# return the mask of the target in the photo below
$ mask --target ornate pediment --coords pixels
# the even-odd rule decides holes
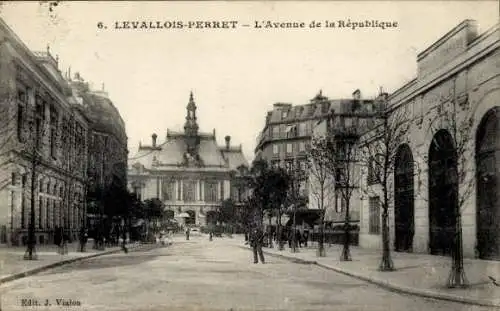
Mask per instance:
[[[192,154],[188,152],[185,152],[183,156],[183,161],[182,165],[184,166],[191,167],[200,167],[204,166],[199,154]]]

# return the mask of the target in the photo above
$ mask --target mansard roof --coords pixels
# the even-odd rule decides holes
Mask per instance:
[[[182,132],[168,130],[166,138],[164,142],[154,146],[149,145],[145,146],[141,145],[136,154],[129,158],[130,167],[137,163],[141,164],[146,170],[176,170],[179,168],[186,168],[185,161],[187,150],[186,140],[186,135]],[[218,146],[214,133],[198,133],[199,140],[198,155],[201,163],[200,170],[212,169],[217,170],[222,169],[226,171],[234,170],[241,165],[249,166],[243,154],[241,146],[235,147]]]
[[[222,153],[224,157],[227,161],[229,165],[229,169],[232,170],[236,170],[241,166],[249,167],[248,161],[247,161],[242,152],[241,146],[238,148],[234,148],[226,149],[226,147],[220,147]]]

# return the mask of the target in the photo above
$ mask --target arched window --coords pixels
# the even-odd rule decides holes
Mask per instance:
[[[394,244],[396,252],[397,251],[411,252],[413,248],[414,226],[414,169],[413,164],[414,162],[412,152],[410,148],[407,144],[403,144],[397,150],[395,159],[394,180],[394,192],[395,236]]]
[[[455,147],[450,133],[446,130],[439,130],[433,137],[429,151],[428,163],[429,193],[429,245],[431,254],[447,255],[451,254],[453,247],[456,224],[456,215],[458,211],[458,184],[455,177],[457,174],[457,156]]]

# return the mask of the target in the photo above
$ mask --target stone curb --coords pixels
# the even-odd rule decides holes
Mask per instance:
[[[315,261],[311,261],[298,258],[294,258],[290,256],[283,255],[270,252],[263,250],[264,253],[270,256],[275,257],[281,258],[286,260],[291,261],[295,263],[306,264],[312,264],[317,265],[317,262]],[[251,248],[250,247],[242,246],[238,246],[241,248],[247,250],[251,250]]]
[[[120,249],[111,250],[93,254],[64,260],[45,265],[21,272],[16,273],[0,278],[0,285],[22,278],[30,276],[51,269],[67,264],[97,257],[117,253],[124,251],[120,247]],[[141,247],[147,247],[149,244],[139,244],[137,245],[129,246],[128,250],[136,249]]]
[[[417,296],[448,301],[481,306],[500,308],[500,302],[491,301],[483,299],[476,299],[459,296],[451,294],[433,292],[433,291],[404,286],[389,281],[374,277],[367,276],[362,274],[352,272],[348,270],[317,262],[318,261],[310,261],[294,257],[290,255],[286,255],[278,254],[264,250],[264,253],[271,256],[282,258],[289,261],[316,265],[319,267],[330,270],[355,278],[371,283],[392,291]],[[250,247],[242,246],[238,246],[249,251]]]

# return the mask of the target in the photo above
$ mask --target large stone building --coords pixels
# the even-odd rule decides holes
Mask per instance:
[[[392,201],[389,209],[391,244],[397,251],[410,251],[434,254],[450,254],[459,212],[460,211],[465,256],[489,259],[500,259],[500,169],[499,99],[500,95],[500,36],[498,24],[482,34],[478,34],[476,23],[470,20],[465,20],[418,55],[418,72],[416,78],[403,86],[388,97],[388,107],[392,112],[390,118],[404,115],[410,127],[398,148],[391,182],[393,186]],[[360,245],[364,247],[381,247],[380,226],[380,207],[370,195],[362,201]],[[378,187],[365,180],[363,187]]]
[[[88,118],[87,158],[88,162],[86,174],[86,193],[88,220],[86,224],[94,235],[93,230],[101,219],[102,214],[105,213],[105,196],[118,187],[127,188],[127,160],[128,156],[127,139],[124,121],[105,90],[92,90],[80,75],[76,73],[73,78],[68,74],[67,80],[72,89],[72,96],[70,100],[78,110]]]
[[[225,136],[226,145],[218,147],[214,128],[212,133],[199,132],[198,127],[195,102],[192,92],[186,109],[186,119],[183,132],[178,132],[167,129],[165,140],[161,143],[157,141],[157,135],[153,133],[151,145],[140,145],[136,154],[129,158],[128,183],[130,190],[136,193],[141,200],[157,198],[164,202],[167,209],[173,209],[178,220],[187,225],[206,225],[209,214],[218,208],[223,200],[231,198],[235,201],[243,201],[245,192],[236,181],[241,179],[248,167],[248,163],[243,154],[241,146],[231,146],[230,136]]]
[[[267,112],[264,128],[258,136],[255,151],[256,158],[264,159],[273,166],[280,166],[290,172],[302,171],[306,174],[297,174],[293,173],[290,175],[301,177],[299,191],[309,209],[316,210],[320,208],[318,198],[317,183],[312,176],[307,175],[307,158],[313,135],[327,135],[327,124],[333,113],[339,116],[349,115],[371,104],[374,100],[361,98],[361,91],[355,90],[352,98],[340,99],[331,99],[323,95],[321,91],[307,104],[292,106],[292,104],[276,103],[271,111]],[[332,196],[325,199],[325,220],[329,222],[343,222],[345,212],[341,201],[337,203]],[[359,206],[358,202],[351,204],[351,219],[355,221],[359,220]],[[345,122],[351,119],[343,117],[341,121]],[[334,193],[332,188],[329,194]]]
[[[321,167],[315,166],[313,160],[309,173],[309,207],[313,209],[320,209],[322,204],[325,211],[325,220],[338,223],[346,221],[347,201],[349,199],[349,218],[351,222],[360,222],[360,198],[364,193],[359,189],[359,182],[363,176],[363,161],[359,160],[356,150],[361,135],[377,124],[374,117],[384,110],[386,94],[382,93],[375,99],[362,98],[360,90],[355,90],[352,99],[332,100],[329,109],[329,114],[316,123],[313,129],[312,139],[326,139],[331,146],[327,149],[336,152],[336,157],[328,157],[329,165]],[[335,175],[329,170],[335,165]],[[320,154],[327,151],[323,150]]]
[[[86,197],[88,182],[89,157],[94,156],[89,146],[96,133],[95,118],[88,111],[79,94],[75,93],[73,86],[58,68],[58,60],[52,56],[48,48],[46,52],[32,52],[15,34],[4,21],[0,19],[0,196],[0,243],[15,244],[26,243],[31,216],[31,204],[34,203],[35,221],[35,235],[37,243],[47,243],[53,240],[54,229],[58,226],[64,227],[74,239],[79,229],[86,221]],[[126,150],[126,139],[121,141],[120,150]],[[125,176],[126,166],[123,166],[121,175]]]

